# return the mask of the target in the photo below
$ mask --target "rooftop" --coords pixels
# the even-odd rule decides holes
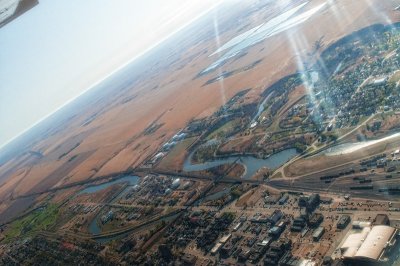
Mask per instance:
[[[384,225],[378,225],[373,227],[367,227],[363,228],[361,232],[350,234],[341,247],[342,253],[344,258],[355,258],[368,260],[375,261],[379,261],[387,248],[393,240],[393,239],[396,234],[397,230],[392,227]]]

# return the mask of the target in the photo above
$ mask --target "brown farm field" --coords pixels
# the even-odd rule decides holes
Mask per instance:
[[[45,192],[49,189],[134,169],[158,152],[159,148],[191,120],[207,117],[217,110],[237,93],[252,87],[251,95],[259,97],[266,88],[283,77],[297,71],[298,57],[306,57],[312,52],[314,43],[322,38],[324,48],[356,30],[378,23],[386,24],[388,20],[379,14],[386,13],[392,21],[399,21],[400,14],[392,10],[400,1],[362,0],[338,0],[327,6],[305,22],[285,32],[276,35],[246,49],[246,55],[229,62],[222,67],[222,71],[230,71],[246,67],[258,60],[262,60],[254,68],[238,72],[220,82],[216,82],[205,85],[208,80],[216,77],[217,71],[198,77],[199,73],[214,61],[216,57],[209,57],[217,48],[213,19],[214,15],[207,15],[199,21],[184,30],[134,64],[132,71],[121,78],[120,82],[92,92],[79,104],[79,108],[70,108],[62,111],[61,119],[54,119],[20,149],[7,158],[0,160],[0,209],[10,217],[21,212],[22,206],[27,206],[27,198],[15,205],[13,200],[34,193]],[[219,23],[220,42],[225,43],[233,37],[270,19],[280,12],[282,7],[271,2],[263,6],[256,0],[249,1],[228,1],[217,9],[216,13]],[[169,159],[164,163],[173,168],[178,166],[185,158],[177,154],[176,161]],[[146,129],[155,124],[160,126],[150,134],[145,134]],[[323,2],[322,0],[312,0],[307,8],[311,8]],[[290,95],[295,102],[304,91],[299,91],[298,95]],[[335,16],[338,12],[342,15],[340,19]]]

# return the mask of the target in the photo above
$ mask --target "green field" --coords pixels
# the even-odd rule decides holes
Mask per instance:
[[[20,237],[26,237],[33,236],[39,232],[47,229],[54,224],[58,216],[58,205],[54,204],[51,204],[40,210],[36,210],[27,216],[21,219],[16,220],[8,226],[5,232],[5,237],[4,241],[7,242],[15,238]]]
[[[225,135],[233,131],[236,126],[240,123],[240,119],[235,119],[226,123],[212,132],[212,133],[207,136],[207,140],[209,140],[213,139],[217,137],[225,137]]]

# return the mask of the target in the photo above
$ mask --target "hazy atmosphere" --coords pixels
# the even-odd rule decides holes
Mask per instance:
[[[2,127],[0,133],[0,147],[77,96],[120,66],[153,46],[170,34],[206,11],[218,1],[204,0],[191,1],[179,0],[163,1],[159,0],[139,1],[122,0],[118,1],[95,0],[83,1],[57,1],[43,0],[34,8],[22,16],[0,29],[0,60],[2,64],[0,71],[0,123]]]
[[[400,266],[400,0],[83,0],[0,0],[0,265],[85,265],[204,266],[227,265],[265,266]]]

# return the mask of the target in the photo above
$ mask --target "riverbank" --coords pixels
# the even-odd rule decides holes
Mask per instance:
[[[270,169],[274,169],[278,168],[285,163],[299,154],[294,147],[293,149],[289,149],[273,154],[269,157],[265,159],[255,158],[257,157],[246,155],[234,155],[226,157],[221,158],[217,158],[213,160],[204,163],[196,164],[192,163],[192,157],[195,151],[190,154],[185,161],[183,167],[183,171],[188,172],[198,171],[202,171],[206,170],[226,164],[232,164],[237,163],[243,165],[245,169],[244,174],[240,177],[243,179],[250,179],[259,170],[264,167],[266,167]]]

